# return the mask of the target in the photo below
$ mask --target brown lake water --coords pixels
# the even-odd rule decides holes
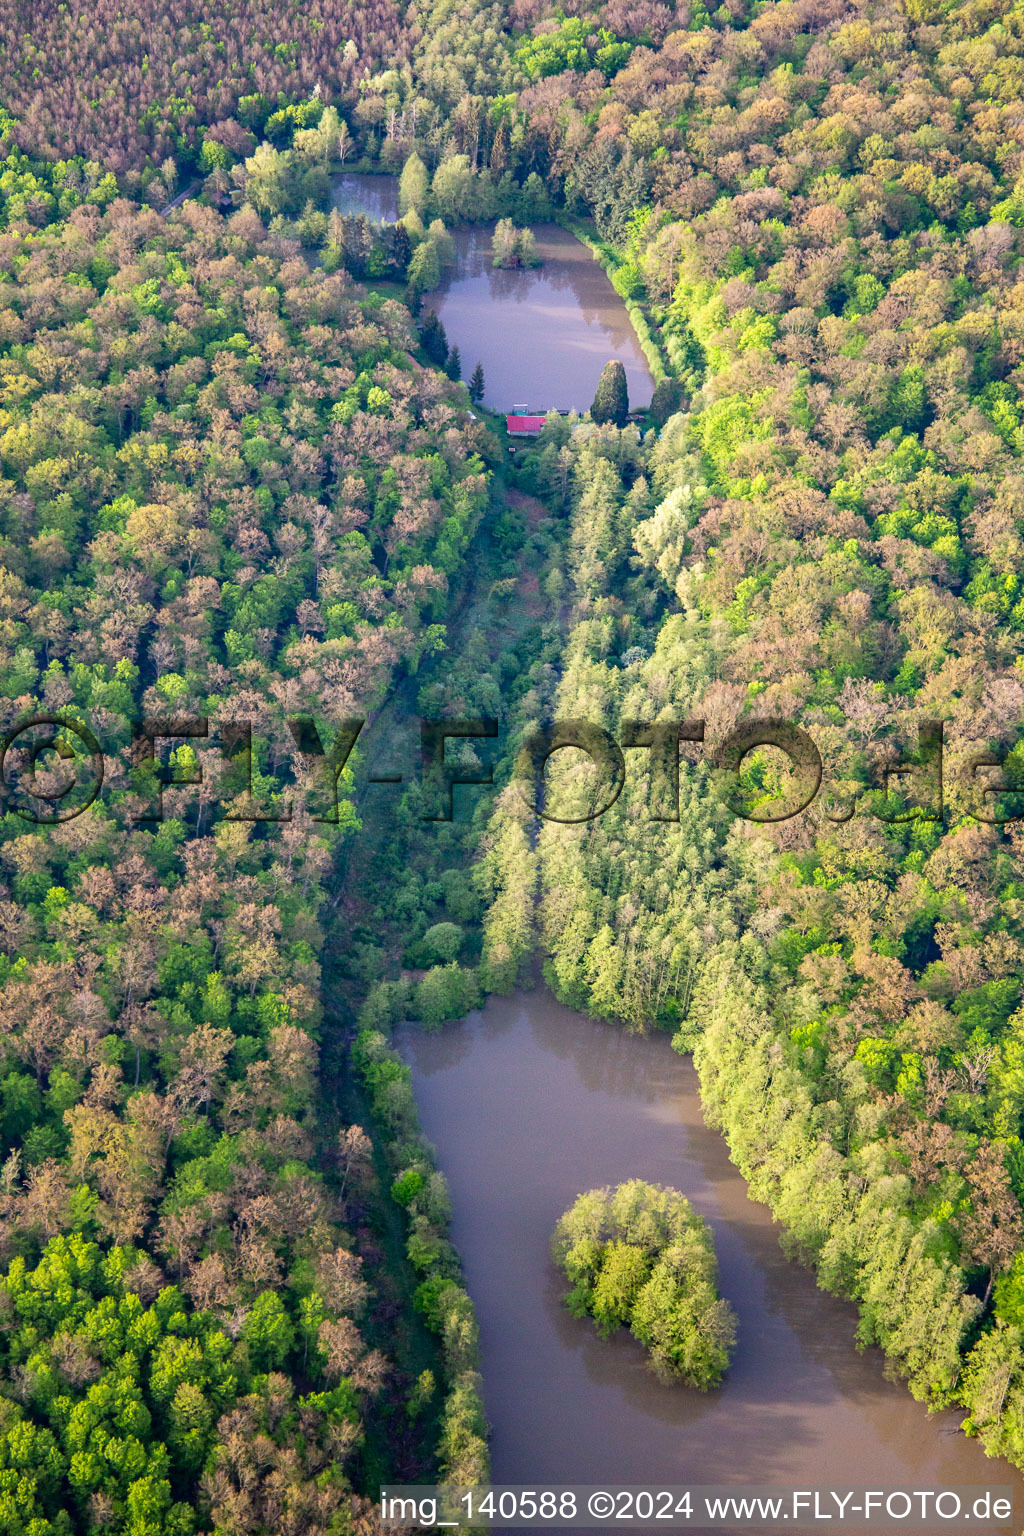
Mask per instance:
[[[492,1475],[494,1483],[637,1485],[701,1483],[811,1488],[941,1489],[945,1487],[1012,1487],[1016,1524],[941,1522],[929,1528],[960,1532],[1020,1531],[1024,1482],[1005,1462],[990,1459],[958,1430],[958,1414],[930,1414],[899,1384],[885,1380],[881,1353],[855,1350],[855,1307],[820,1292],[811,1272],[784,1259],[769,1211],[751,1200],[719,1134],[703,1124],[693,1065],[672,1051],[667,1036],[640,1037],[575,1013],[540,989],[499,1000],[435,1035],[403,1030],[399,1044],[410,1065],[424,1133],[436,1146],[454,1201],[453,1233],[480,1321],[485,1408],[492,1428]],[[572,1319],[560,1300],[565,1282],[549,1259],[549,1238],[557,1218],[583,1190],[635,1177],[671,1185],[685,1193],[714,1228],[722,1291],[739,1315],[739,1336],[733,1364],[720,1390],[707,1394],[657,1383],[639,1346],[625,1333],[602,1342],[588,1319]],[[870,1526],[875,1532],[924,1528],[910,1520]],[[607,1524],[600,1529],[656,1529]]]
[[[492,224],[453,229],[457,262],[437,290],[424,296],[424,309],[435,308],[444,325],[450,345],[459,347],[463,377],[468,379],[478,361],[484,369],[486,406],[507,412],[521,402],[536,411],[589,409],[604,364],[611,359],[623,362],[631,408],[649,405],[654,385],[627,311],[604,271],[585,246],[557,224],[537,224],[533,229],[542,265],[531,270],[499,270],[491,265]],[[397,219],[397,178],[352,173],[334,178],[333,201],[344,212],[364,212],[376,221]]]

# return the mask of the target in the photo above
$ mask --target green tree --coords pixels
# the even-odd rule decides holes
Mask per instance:
[[[512,220],[507,217],[498,221],[492,237],[492,263],[495,267],[504,268],[517,266],[518,232]]]
[[[449,224],[472,216],[472,193],[474,180],[468,157],[464,154],[456,154],[441,162],[434,174],[431,190],[433,201],[441,217]]]
[[[437,1027],[443,1022],[462,1017],[476,1005],[479,999],[479,990],[472,971],[461,968],[456,962],[432,967],[416,986],[415,1005],[417,1016],[429,1027]]]
[[[258,1295],[242,1326],[241,1335],[248,1345],[253,1363],[258,1370],[274,1370],[282,1367],[294,1342],[294,1331],[280,1296],[276,1292],[266,1291]]]
[[[629,409],[627,384],[624,366],[620,361],[610,360],[605,365],[598,383],[591,409],[591,416],[594,422],[599,424],[610,423],[620,428],[626,425]]]
[[[628,1243],[612,1241],[603,1249],[599,1272],[594,1286],[589,1309],[595,1320],[599,1333],[605,1338],[618,1327],[629,1324],[637,1296],[648,1276],[650,1265],[649,1257],[642,1248]]]
[[[263,143],[257,147],[252,156],[232,171],[233,179],[242,183],[246,200],[261,214],[269,217],[281,212],[288,200],[288,185],[290,173],[290,154],[275,149],[270,143]]]
[[[432,220],[427,231],[427,236],[434,244],[436,248],[440,265],[442,269],[454,264],[456,257],[455,245],[451,235],[441,219],[437,218]]]
[[[126,1536],[147,1536],[159,1529],[185,1536],[194,1526],[185,1505],[174,1503],[170,1480],[198,1472],[211,1447],[216,1416],[234,1403],[238,1382],[232,1342],[210,1319],[186,1315],[182,1293],[166,1286],[149,1307],[126,1283],[140,1256],[133,1250],[116,1247],[105,1254],[97,1244],[76,1236],[51,1238],[33,1270],[20,1258],[13,1260],[0,1285],[5,1308],[0,1340],[7,1368],[28,1370],[37,1385],[31,1406],[47,1427],[32,1428],[0,1411],[0,1509],[4,1494],[4,1468],[20,1467],[23,1478],[32,1470],[35,1500],[46,1510],[59,1491],[56,1478],[65,1478],[80,1508],[107,1507],[120,1521]],[[54,1510],[48,1510],[57,1530],[64,1529]]]
[[[440,282],[441,272],[437,249],[433,241],[426,239],[416,247],[409,262],[408,273],[408,280],[411,287],[420,292],[427,292],[437,287]]]
[[[495,267],[508,268],[531,267],[537,265],[539,260],[535,238],[531,230],[517,227],[511,219],[505,218],[498,221],[492,239],[492,263]]]
[[[427,954],[436,962],[446,964],[456,959],[463,942],[463,931],[457,924],[447,921],[431,925],[423,936],[422,945]]]
[[[403,166],[399,182],[399,211],[404,215],[414,210],[421,218],[426,208],[429,185],[429,177],[427,169],[419,155],[413,150]]]
[[[475,403],[482,403],[485,391],[485,383],[482,365],[478,360],[475,366],[468,385],[470,397]]]
[[[540,257],[537,249],[536,240],[532,230],[524,228],[519,231],[518,240],[518,247],[519,263],[522,267],[531,268],[540,264]]]
[[[434,310],[429,310],[420,328],[420,342],[425,353],[431,362],[440,367],[444,368],[448,357],[448,346],[443,324]]]

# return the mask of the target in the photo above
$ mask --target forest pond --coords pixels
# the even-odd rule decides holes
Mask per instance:
[[[613,358],[624,363],[631,408],[645,407],[650,401],[654,384],[624,305],[600,265],[583,245],[557,224],[533,225],[541,266],[531,270],[496,270],[491,264],[492,224],[455,228],[456,265],[437,290],[424,296],[424,309],[434,308],[444,324],[449,343],[459,348],[465,379],[480,361],[485,375],[485,405],[501,412],[523,403],[536,411],[589,409],[604,363]],[[365,212],[371,219],[392,221],[398,217],[397,178],[353,173],[334,178],[333,202],[344,213]]]
[[[645,1485],[694,1483],[854,1489],[1012,1488],[1017,1523],[977,1522],[976,1531],[1019,1530],[1024,1487],[1020,1475],[957,1431],[960,1414],[929,1414],[900,1384],[885,1380],[880,1352],[855,1350],[855,1308],[819,1292],[812,1273],[784,1259],[768,1209],[751,1201],[719,1135],[703,1124],[693,1065],[672,1051],[667,1036],[641,1037],[573,1013],[540,988],[511,998],[491,998],[484,1009],[436,1034],[403,1030],[399,1046],[410,1065],[424,1133],[435,1144],[454,1202],[453,1232],[480,1321],[485,1409],[492,1428],[492,1481],[536,1487],[566,1483]],[[720,1265],[720,1289],[739,1315],[735,1359],[722,1388],[707,1395],[655,1381],[639,1345],[624,1333],[602,1342],[589,1319],[572,1319],[560,1301],[566,1283],[549,1259],[549,1238],[556,1219],[581,1191],[635,1177],[676,1186],[712,1224]]]

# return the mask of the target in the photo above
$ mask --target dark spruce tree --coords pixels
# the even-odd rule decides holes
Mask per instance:
[[[446,334],[442,323],[434,310],[429,310],[420,329],[420,338],[423,351],[431,362],[439,367],[444,368],[448,360],[448,347]]]
[[[381,232],[381,241],[385,258],[394,277],[398,279],[406,273],[412,252],[408,232],[401,223],[385,224]]]
[[[484,373],[480,362],[478,361],[473,371],[469,384],[469,394],[474,403],[478,403],[482,401],[485,389]]]
[[[375,245],[373,231],[369,220],[365,214],[360,214],[353,220],[345,219],[345,264],[350,273],[357,278],[366,277],[371,253]]]
[[[611,423],[621,428],[627,423],[629,406],[625,369],[621,362],[612,360],[606,363],[599,381],[591,409],[592,420],[596,423]]]
[[[458,346],[454,346],[450,350],[445,370],[451,380],[458,381],[462,378],[460,353]]]

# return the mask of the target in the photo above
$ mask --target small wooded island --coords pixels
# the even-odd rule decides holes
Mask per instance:
[[[665,1383],[680,1381],[702,1391],[718,1385],[729,1364],[736,1333],[736,1314],[717,1291],[717,1261],[710,1227],[679,1191],[634,1179],[618,1186],[591,1190],[581,1195],[557,1222],[552,1239],[552,1255],[573,1286],[563,1299],[575,1317],[591,1316],[603,1338],[618,1328],[625,1325],[647,1350],[652,1370]]]
[[[492,239],[492,263],[494,267],[510,269],[535,267],[540,264],[540,257],[537,251],[535,238],[531,229],[517,227],[509,217],[498,220]]]

